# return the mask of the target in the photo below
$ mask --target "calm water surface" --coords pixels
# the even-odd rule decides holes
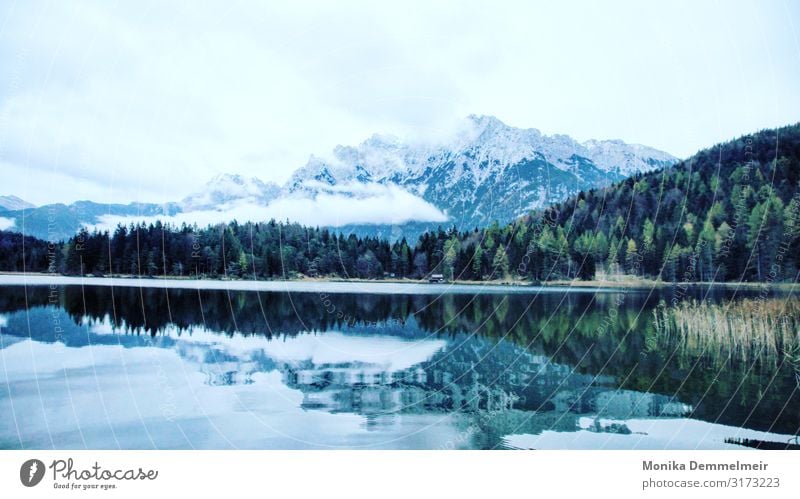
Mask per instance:
[[[329,292],[324,285],[298,292],[85,286],[5,286],[0,288],[0,448],[387,448],[391,449],[510,448],[704,449],[795,448],[800,424],[800,393],[794,371],[781,359],[749,364],[733,361],[721,352],[699,352],[655,341],[652,310],[661,299],[670,301],[675,291],[613,292],[573,292],[553,289],[464,291],[456,293],[382,293],[365,286],[358,293]],[[695,289],[680,298],[730,299],[745,296],[740,292]]]

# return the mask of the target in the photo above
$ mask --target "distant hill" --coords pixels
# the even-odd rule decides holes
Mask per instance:
[[[179,207],[174,203],[169,203],[165,205],[144,203],[118,204],[97,203],[90,201],[79,201],[68,205],[59,203],[21,210],[0,211],[0,217],[14,220],[14,225],[7,229],[41,239],[55,241],[65,240],[74,235],[84,226],[98,223],[103,216],[135,217],[166,216],[173,215],[179,211]]]

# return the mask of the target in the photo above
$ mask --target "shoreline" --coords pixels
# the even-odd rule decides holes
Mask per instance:
[[[352,293],[387,294],[438,294],[543,293],[563,292],[568,289],[573,292],[619,292],[619,289],[588,287],[551,287],[528,285],[509,285],[496,282],[481,282],[432,284],[425,281],[397,280],[392,281],[360,280],[307,279],[285,280],[270,280],[266,281],[151,277],[146,278],[132,277],[85,277],[48,274],[12,273],[0,273],[0,286],[95,286],[175,289],[253,291],[298,292],[329,294]]]
[[[560,280],[535,283],[515,280],[471,281],[456,280],[444,283],[430,283],[424,280],[390,278],[377,280],[337,278],[301,278],[274,280],[265,280],[206,278],[197,279],[192,277],[168,276],[141,277],[129,275],[119,275],[99,277],[91,276],[67,276],[60,274],[40,273],[0,272],[0,285],[90,285],[128,287],[145,287],[187,289],[322,292],[341,293],[358,292],[368,284],[371,293],[409,294],[428,294],[468,292],[552,292],[569,290],[577,292],[618,292],[627,290],[640,291],[673,287],[689,287],[708,286],[745,289],[760,289],[766,286],[779,291],[793,291],[797,283],[739,282],[671,282],[641,278],[605,279],[588,281],[572,280]]]

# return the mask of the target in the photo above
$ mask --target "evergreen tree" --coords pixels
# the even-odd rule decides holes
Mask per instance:
[[[496,251],[493,259],[492,266],[494,271],[493,273],[498,277],[503,279],[507,279],[509,275],[509,262],[504,246],[499,246]]]

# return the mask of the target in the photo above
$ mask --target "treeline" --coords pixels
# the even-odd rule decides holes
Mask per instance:
[[[555,226],[554,234],[565,233],[572,262],[582,266],[590,275],[592,266],[603,266],[608,273],[618,271],[671,281],[754,281],[795,280],[800,264],[800,123],[775,130],[766,130],[707,149],[671,168],[635,176],[607,188],[582,193],[520,223],[526,227]],[[555,272],[565,272],[562,266]]]
[[[0,269],[8,271],[50,272],[102,275],[110,274],[193,276],[270,279],[309,276],[353,278],[422,278],[434,272],[456,280],[521,279],[535,282],[558,279],[593,279],[599,274],[627,274],[673,281],[766,281],[795,279],[800,265],[800,124],[776,130],[764,131],[705,150],[673,167],[635,176],[607,188],[588,191],[506,225],[462,232],[454,228],[426,232],[414,243],[340,234],[324,229],[279,222],[221,224],[204,228],[160,224],[118,226],[112,233],[83,231],[63,243],[50,243],[8,232],[0,232]]]
[[[51,243],[27,236],[23,239],[20,234],[0,231],[0,269],[5,271],[56,272],[68,275],[105,275],[186,276],[272,279],[300,277],[383,278],[423,278],[432,273],[444,273],[448,279],[482,279],[508,274],[510,261],[506,251],[508,227],[460,233],[454,228],[425,233],[412,246],[404,238],[391,244],[385,239],[335,233],[327,230],[274,221],[263,223],[227,223],[202,228],[186,225],[176,227],[163,223],[120,225],[112,232],[83,230],[65,242]],[[484,238],[477,246],[468,241],[477,240]]]
[[[112,232],[82,230],[66,242],[53,244],[29,238],[28,247],[36,252],[26,254],[25,269],[30,272],[55,271],[70,275],[161,275],[184,276],[280,278],[300,275],[356,277],[369,278],[381,277],[388,271],[392,248],[387,241],[369,237],[361,238],[332,233],[325,229],[303,227],[298,224],[274,222],[241,224],[235,222],[202,228],[185,225],[176,227],[158,222],[152,224],[120,225]],[[13,271],[23,271],[19,234],[0,232],[0,268]],[[396,246],[408,253],[408,244]],[[398,263],[397,268],[406,268]]]

